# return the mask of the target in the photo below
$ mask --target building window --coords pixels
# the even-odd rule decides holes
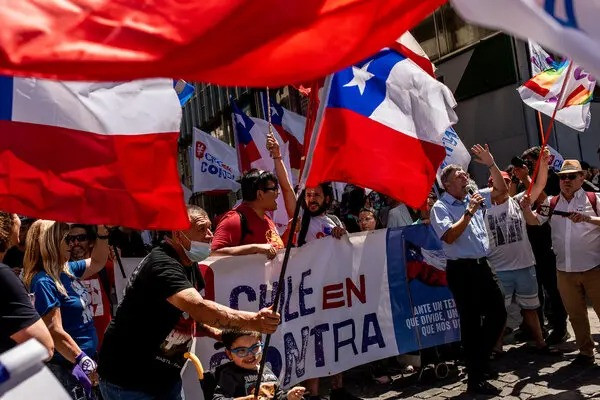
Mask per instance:
[[[496,31],[471,25],[462,20],[455,11],[448,3],[439,8],[411,31],[412,34],[432,61],[435,61],[448,54],[461,49],[477,42],[482,39],[494,34]]]

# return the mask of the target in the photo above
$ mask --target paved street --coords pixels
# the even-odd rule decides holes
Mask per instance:
[[[500,398],[507,399],[551,399],[555,400],[600,398],[600,356],[596,356],[597,367],[583,368],[569,365],[577,353],[573,338],[559,348],[565,352],[564,357],[534,355],[523,343],[505,345],[506,354],[492,365],[499,373],[499,380],[491,382],[503,389]],[[417,381],[417,374],[395,376],[391,384],[383,385],[374,383],[367,369],[359,368],[347,372],[345,379],[348,389],[353,393],[364,398],[391,399],[467,399],[472,397],[465,394],[466,384],[462,366],[452,366],[448,378],[437,380],[431,368],[425,370],[420,382]],[[595,341],[600,343],[600,324],[594,312],[590,308],[590,318]],[[510,334],[506,339],[511,342]],[[486,398],[484,395],[476,398]]]

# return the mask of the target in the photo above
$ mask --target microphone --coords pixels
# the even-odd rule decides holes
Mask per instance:
[[[468,194],[472,196],[478,192],[478,189],[474,181],[470,181],[467,187]],[[486,205],[484,200],[482,200],[480,204],[482,208],[486,208]]]

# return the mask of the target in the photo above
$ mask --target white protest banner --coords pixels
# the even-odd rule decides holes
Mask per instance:
[[[293,249],[286,274],[280,309],[282,323],[271,339],[271,346],[266,355],[271,368],[286,387],[309,378],[331,375],[376,360],[457,340],[459,336],[458,314],[446,283],[445,272],[426,263],[420,249],[441,250],[441,245],[428,225],[414,225],[403,228],[353,234],[338,240],[330,237],[313,241],[298,249]],[[208,258],[201,266],[206,285],[203,297],[237,309],[255,311],[272,304],[283,257],[282,251],[275,260],[269,261],[262,255],[216,258]],[[214,349],[214,340],[207,337],[197,337],[195,351],[207,371],[227,361],[224,351]],[[194,398],[199,390],[198,383],[193,381],[185,385],[186,397]]]
[[[444,167],[451,164],[456,164],[461,166],[466,171],[471,160],[471,156],[456,132],[452,127],[448,127],[441,139],[446,151],[446,156],[439,168],[436,175],[439,185],[442,185],[441,178],[441,172]]]
[[[237,155],[235,149],[224,142],[194,127],[193,156],[193,192],[202,192],[218,190],[236,191],[240,189],[240,185],[237,181],[240,176]]]
[[[43,346],[35,339],[29,339],[29,340],[1,354],[0,355],[0,400],[48,399],[57,400],[67,400],[71,399],[71,395],[67,393],[61,384],[50,370],[44,364],[45,360],[48,356],[47,349]]]

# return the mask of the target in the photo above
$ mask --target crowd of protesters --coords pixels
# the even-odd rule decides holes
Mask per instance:
[[[6,265],[0,264],[0,353],[34,337],[48,349],[48,366],[73,399],[181,399],[182,391],[181,370],[197,328],[219,341],[231,362],[221,367],[212,398],[253,398],[253,392],[241,383],[256,372],[262,353],[261,334],[275,332],[280,316],[268,307],[255,313],[235,310],[201,298],[204,282],[196,263],[212,255],[263,254],[271,260],[289,239],[297,247],[330,235],[338,240],[349,233],[429,223],[442,241],[448,264],[443,279],[452,293],[460,316],[462,355],[466,368],[469,393],[496,395],[500,390],[486,381],[495,375],[491,360],[503,354],[503,337],[506,332],[507,309],[514,299],[522,314],[521,338],[533,341],[532,350],[543,356],[562,357],[554,346],[568,340],[567,317],[571,322],[579,352],[573,363],[584,366],[594,365],[594,345],[587,315],[587,298],[600,311],[600,219],[598,209],[598,170],[576,160],[566,160],[558,173],[547,167],[549,156],[535,147],[514,158],[504,172],[500,170],[487,146],[473,146],[475,161],[489,168],[488,188],[478,189],[462,167],[450,164],[441,171],[442,195],[433,189],[422,209],[414,209],[376,192],[348,184],[338,197],[329,183],[305,189],[297,230],[278,232],[269,214],[277,208],[276,198],[283,195],[287,212],[291,217],[298,201],[274,138],[266,142],[275,166],[273,171],[250,170],[240,179],[242,203],[213,222],[202,208],[188,205],[189,229],[171,232],[139,232],[121,227],[94,226],[33,219],[0,212],[0,255]],[[285,393],[268,368],[264,372],[260,395],[280,399],[320,398],[320,378],[310,379]],[[117,306],[114,277],[118,257],[145,257],[130,277],[121,302]],[[410,355],[371,363],[374,382],[388,383],[394,367],[413,372]],[[331,376],[330,400],[356,399],[345,389],[342,373]],[[531,175],[539,157],[542,167],[534,182]]]

